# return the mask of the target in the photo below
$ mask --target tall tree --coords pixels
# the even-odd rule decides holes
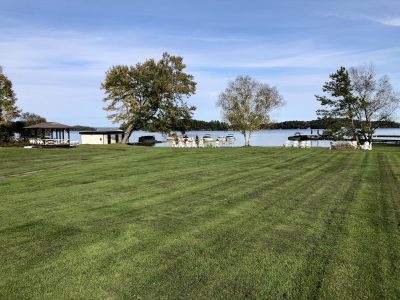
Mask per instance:
[[[0,67],[0,126],[4,125],[19,116],[20,111],[16,105],[17,98],[15,93],[12,87],[12,83],[2,71]]]
[[[353,91],[350,76],[345,67],[341,67],[334,73],[329,76],[331,80],[327,82],[323,85],[323,92],[327,94],[322,96],[316,95],[316,98],[324,108],[317,111],[317,115],[321,116],[328,124],[326,125],[328,128],[325,133],[330,135],[330,138],[336,139],[340,139],[346,136],[350,136],[358,141],[358,137],[356,125],[357,98],[353,96]],[[343,120],[340,124],[335,121],[339,119]],[[331,122],[333,120],[336,122]]]
[[[360,128],[360,132],[364,139],[370,142],[375,131],[378,128],[382,121],[391,121],[392,116],[399,107],[400,99],[400,95],[394,91],[389,79],[386,75],[379,78],[378,79],[373,65],[357,67],[350,68],[350,74],[354,95],[357,100],[357,107],[356,114]]]
[[[105,90],[106,97],[103,100],[108,103],[104,109],[112,113],[107,117],[115,123],[122,123],[125,132],[124,136],[123,143],[127,143],[133,131],[142,129],[147,127],[164,132],[168,132],[173,128],[185,123],[184,121],[190,119],[196,107],[190,106],[185,102],[185,98],[195,93],[196,89],[196,83],[193,79],[193,76],[184,72],[186,66],[183,62],[183,58],[179,56],[173,56],[165,52],[160,60],[156,61],[151,58],[143,63],[139,63],[134,66],[114,66],[107,72],[105,80],[100,87]]]
[[[327,130],[325,132],[331,138],[341,139],[347,137],[351,137],[359,143],[360,139],[371,142],[373,134],[382,122],[389,121],[399,106],[400,100],[399,94],[394,92],[387,75],[378,79],[373,66],[350,68],[350,74],[343,66],[334,74],[330,75],[331,81],[325,83],[322,90],[329,95],[315,96],[324,108],[317,111],[318,115],[322,116],[322,119],[326,121]]]
[[[271,87],[267,84],[259,82],[249,76],[238,76],[234,81],[230,81],[225,91],[220,94],[217,102],[217,106],[222,108],[223,118],[229,124],[232,129],[240,130],[244,136],[246,146],[250,146],[250,139],[253,131],[261,129],[263,125],[270,123],[270,118],[269,113],[274,109],[284,104],[283,99],[275,87]]]
[[[34,113],[26,112],[25,112],[21,114],[20,118],[26,127],[27,126],[33,125],[46,122],[46,119],[43,117]]]

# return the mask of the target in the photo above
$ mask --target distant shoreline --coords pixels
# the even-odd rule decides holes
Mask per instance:
[[[240,132],[240,130],[228,129],[220,129],[222,130],[216,129],[190,129],[185,132],[190,132],[194,131],[199,132],[222,132],[220,131],[226,132],[230,131],[235,132]],[[314,130],[312,131],[320,130],[324,130],[324,128],[263,128],[265,129],[256,130],[255,132],[259,131],[270,130]],[[69,131],[79,132],[77,131],[95,131],[97,130],[100,131],[104,129],[92,127],[86,127],[89,129],[75,129],[75,127]],[[382,127],[376,129],[400,129],[400,125],[399,127]],[[151,131],[143,129],[141,130],[137,130],[134,132],[152,132],[156,133],[160,131]],[[118,130],[121,129],[117,127],[113,128],[109,128],[108,126],[108,130]],[[176,130],[172,130],[172,132],[174,131],[178,131]]]

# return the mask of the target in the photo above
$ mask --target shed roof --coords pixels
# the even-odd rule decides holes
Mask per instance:
[[[78,133],[81,135],[86,135],[84,134],[90,135],[107,134],[120,134],[125,132],[121,130],[101,130],[99,131],[82,131]]]
[[[45,123],[41,123],[25,127],[25,128],[32,129],[69,129],[73,127],[56,122],[43,122]]]

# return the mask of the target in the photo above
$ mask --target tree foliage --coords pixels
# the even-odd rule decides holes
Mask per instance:
[[[0,125],[5,125],[6,123],[11,121],[19,116],[20,111],[16,105],[17,98],[15,93],[13,90],[12,83],[2,71],[0,67]]]
[[[23,122],[25,126],[29,126],[37,124],[46,122],[46,118],[43,117],[37,114],[28,112],[25,112],[20,115],[20,118],[22,122]]]
[[[225,91],[220,94],[218,99],[217,106],[221,107],[224,120],[229,124],[232,129],[240,130],[244,136],[246,146],[250,146],[250,139],[253,131],[258,130],[270,122],[270,118],[269,114],[271,110],[280,106],[283,105],[283,99],[275,87],[271,87],[267,84],[259,82],[249,76],[238,76],[234,81],[230,81]]]
[[[279,122],[270,124],[268,127],[263,127],[263,129],[268,129],[266,128],[273,129],[326,129],[330,128],[330,125],[336,123],[335,128],[340,128],[341,124],[350,122],[349,120],[337,119],[332,119],[328,120],[324,119],[316,119],[318,120],[302,121],[296,120]],[[376,128],[400,128],[400,123],[392,121],[375,121],[371,123],[373,123]],[[356,126],[359,128],[361,127],[357,120]]]
[[[327,129],[325,134],[333,139],[342,139],[348,136],[358,139],[355,123],[356,117],[356,113],[357,99],[353,96],[350,76],[346,68],[341,67],[334,73],[329,76],[331,80],[327,82],[323,85],[323,92],[327,94],[322,96],[317,95],[315,96],[323,108],[317,111],[317,115],[321,116],[325,120]],[[335,121],[339,119],[343,121],[339,123]]]
[[[191,75],[184,72],[186,67],[183,62],[183,58],[179,56],[172,56],[165,52],[160,60],[149,59],[143,63],[139,63],[134,66],[113,66],[106,74],[106,78],[101,87],[105,90],[106,96],[103,100],[108,103],[104,109],[112,113],[107,117],[115,123],[122,123],[125,133],[123,142],[127,143],[130,136],[134,130],[138,130],[146,128],[163,132],[168,132],[173,128],[181,126],[185,127],[185,121],[190,119],[196,107],[190,106],[184,101],[186,97],[194,94],[196,90],[196,83]]]
[[[378,79],[374,67],[371,65],[349,69],[352,82],[353,93],[357,99],[357,106],[356,115],[359,125],[359,131],[364,139],[370,142],[372,141],[372,135],[378,127],[380,122],[389,121],[399,106],[400,98],[399,94],[394,91],[389,79],[386,75],[379,78]]]
[[[339,68],[336,73],[330,75],[331,81],[325,83],[322,90],[328,95],[320,96],[316,95],[317,99],[324,108],[317,111],[317,114],[327,121],[325,134],[334,139],[341,139],[351,137],[358,142],[361,139],[371,142],[375,130],[384,122],[390,121],[391,117],[398,107],[400,99],[398,94],[394,92],[387,75],[377,79],[373,65],[368,67],[359,67],[350,69],[350,73],[343,67]]]

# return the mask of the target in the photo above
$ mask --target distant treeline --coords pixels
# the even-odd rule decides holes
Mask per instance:
[[[340,124],[344,124],[342,119],[329,119],[331,120],[317,119],[319,120],[303,121],[286,121],[277,123],[273,123],[265,128],[276,129],[309,129],[307,128],[316,129],[325,129],[329,126],[336,123],[340,128]],[[378,123],[380,128],[400,128],[400,123],[395,122],[391,121],[381,121],[376,123]]]
[[[335,123],[340,124],[344,121],[340,119],[328,120],[321,120],[301,121],[297,120],[272,123],[267,125],[263,126],[263,129],[309,129],[307,128],[316,129],[325,129]],[[209,121],[195,120],[194,119],[189,121],[186,131],[225,131],[230,129],[229,125],[224,122],[216,120]],[[379,128],[400,128],[400,123],[395,122],[391,121],[383,121],[379,122]],[[174,130],[179,131],[179,128],[175,128]]]
[[[95,131],[96,129],[97,128],[93,127],[78,125],[74,125],[76,126],[72,126],[70,130],[73,131]]]
[[[187,125],[190,131],[198,131],[202,130],[207,131],[225,131],[229,129],[229,125],[227,123],[220,121],[216,120],[206,121],[191,119],[193,120],[190,120],[188,125]]]

